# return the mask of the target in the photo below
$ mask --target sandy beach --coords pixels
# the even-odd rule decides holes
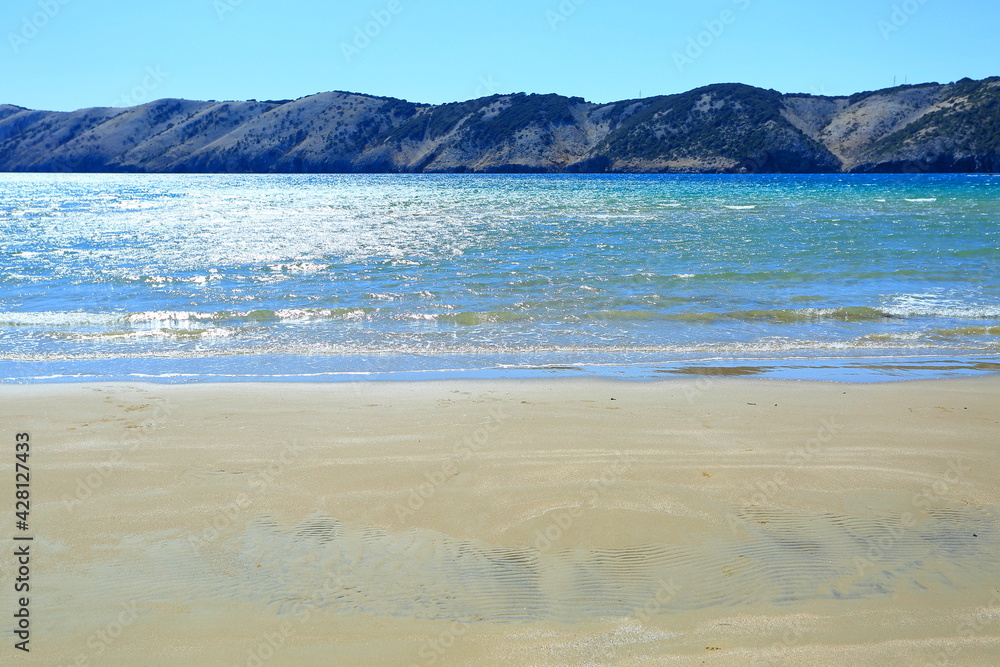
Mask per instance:
[[[989,665],[1000,661],[1000,377],[856,385],[705,377],[657,382],[502,380],[397,383],[141,385],[143,384],[0,386],[8,547],[0,563],[5,618],[2,664],[91,665],[245,665],[910,664]],[[15,534],[30,535],[30,654],[16,650],[11,615],[17,611]],[[27,532],[14,530],[14,453],[17,433],[30,434],[30,518]]]

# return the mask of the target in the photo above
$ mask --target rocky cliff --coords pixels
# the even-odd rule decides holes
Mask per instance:
[[[207,102],[167,99],[129,108],[97,108],[68,112],[36,111],[0,104],[0,171],[231,172],[745,172],[837,172],[1000,171],[1000,76],[983,80],[906,86],[841,97],[786,94],[738,84],[711,85],[680,94],[600,104],[557,95],[501,95],[435,106],[344,92],[323,93],[294,100]]]

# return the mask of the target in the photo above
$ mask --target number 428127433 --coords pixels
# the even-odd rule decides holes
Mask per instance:
[[[15,436],[15,487],[17,527],[22,530],[28,530],[27,522],[29,513],[30,483],[28,460],[30,449],[30,436],[26,433],[20,433]]]

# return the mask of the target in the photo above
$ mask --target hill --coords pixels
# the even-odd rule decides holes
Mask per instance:
[[[70,112],[35,111],[12,105],[0,105],[0,171],[188,172],[594,172],[747,173],[1000,171],[1000,76],[983,80],[904,86],[841,97],[786,94],[739,84],[714,84],[679,94],[601,104],[559,95],[507,94],[442,105],[423,105],[397,99],[342,92],[321,93],[294,100],[211,102],[165,99],[130,108],[93,108]]]

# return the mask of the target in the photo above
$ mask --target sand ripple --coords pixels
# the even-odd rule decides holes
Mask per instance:
[[[242,531],[202,555],[215,561],[213,590],[228,597],[247,598],[275,606],[280,614],[307,607],[335,613],[471,621],[579,621],[649,613],[666,614],[709,607],[762,603],[779,605],[811,600],[856,598],[966,586],[985,571],[1000,575],[1000,534],[996,520],[972,507],[960,506],[917,513],[862,516],[815,514],[747,507],[732,512],[726,532],[712,531],[695,544],[648,544],[626,547],[540,551],[529,547],[495,547],[422,529],[393,534],[376,529],[350,527],[330,517],[312,516],[294,526],[280,525],[266,517],[257,517]]]
[[[532,547],[501,547],[418,528],[395,534],[372,528],[354,527],[327,516],[311,515],[294,525],[283,525],[266,516],[257,516],[215,541],[198,543],[172,538],[122,545],[119,556],[85,577],[106,582],[92,595],[151,604],[216,601],[258,603],[280,615],[316,611],[337,614],[471,622],[577,622],[689,612],[707,608],[764,605],[795,607],[803,602],[970,590],[985,577],[1000,580],[1000,521],[973,506],[957,505],[907,514],[886,512],[860,515],[803,512],[754,507],[737,508],[728,516],[729,526],[707,526],[704,532],[684,536],[684,543],[652,543],[614,548],[537,549]]]

